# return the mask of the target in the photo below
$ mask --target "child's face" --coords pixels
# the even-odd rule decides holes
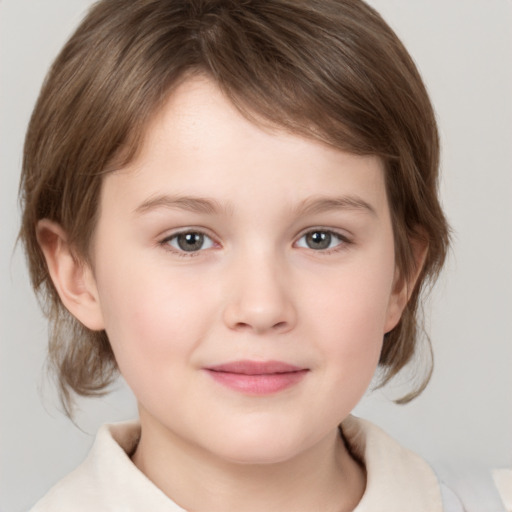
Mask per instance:
[[[378,158],[354,156],[294,135],[263,130],[243,118],[208,80],[196,78],[180,86],[150,126],[141,153],[126,169],[107,175],[104,181],[99,220],[92,247],[97,319],[107,330],[120,370],[139,401],[143,430],[164,433],[166,439],[187,443],[226,459],[247,462],[268,462],[289,459],[330,438],[364,393],[377,365],[384,333],[395,327],[404,304],[403,290],[394,290],[396,279],[393,237],[382,166]],[[244,375],[246,371],[273,372],[277,367],[241,365],[213,369],[238,361],[283,363],[281,375]]]

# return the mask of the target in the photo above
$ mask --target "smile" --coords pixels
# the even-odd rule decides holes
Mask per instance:
[[[205,368],[206,372],[217,382],[229,388],[245,394],[256,395],[264,395],[276,393],[283,390],[291,387],[299,383],[309,371],[307,368],[302,368],[282,362],[276,361],[256,362],[258,361],[237,361]]]

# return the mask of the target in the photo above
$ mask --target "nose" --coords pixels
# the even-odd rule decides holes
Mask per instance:
[[[249,258],[245,258],[233,269],[231,279],[228,280],[230,288],[227,292],[228,301],[224,311],[224,322],[232,330],[253,332],[257,334],[270,333],[282,333],[290,331],[295,325],[297,317],[296,310],[292,298],[292,287],[284,266],[279,264],[277,260],[269,255],[257,257],[253,256]]]

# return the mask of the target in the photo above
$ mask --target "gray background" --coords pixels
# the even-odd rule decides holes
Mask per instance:
[[[436,368],[431,384],[420,398],[406,406],[395,406],[389,399],[400,395],[400,383],[366,397],[355,412],[374,421],[403,443],[429,460],[467,502],[468,510],[494,511],[489,473],[491,468],[512,467],[512,106],[512,3],[508,0],[371,0],[400,35],[422,71],[438,114],[443,143],[442,186],[443,204],[456,235],[447,268],[432,297],[427,321],[436,352]],[[113,394],[101,400],[82,402],[76,426],[60,413],[53,388],[43,372],[47,328],[30,288],[21,251],[14,249],[19,214],[16,197],[24,132],[44,75],[50,63],[91,2],[87,0],[0,0],[1,115],[0,232],[0,325],[1,329],[0,376],[1,409],[0,426],[0,511],[24,511],[57,480],[73,468],[86,454],[99,424],[135,416],[135,403],[121,382]]]

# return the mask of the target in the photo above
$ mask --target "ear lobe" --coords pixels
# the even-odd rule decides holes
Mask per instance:
[[[104,323],[99,301],[95,280],[89,265],[80,261],[73,252],[67,240],[67,235],[60,225],[47,219],[41,219],[37,225],[37,237],[39,245],[44,255],[52,281],[64,305],[73,316],[88,328],[92,330],[104,330]]]
[[[413,292],[424,265],[428,252],[428,241],[418,238],[410,242],[413,251],[414,263],[414,270],[409,278],[404,277],[399,269],[395,267],[395,274],[392,294],[391,294],[388,306],[386,323],[384,333],[387,333],[394,329],[399,322],[403,312]]]

